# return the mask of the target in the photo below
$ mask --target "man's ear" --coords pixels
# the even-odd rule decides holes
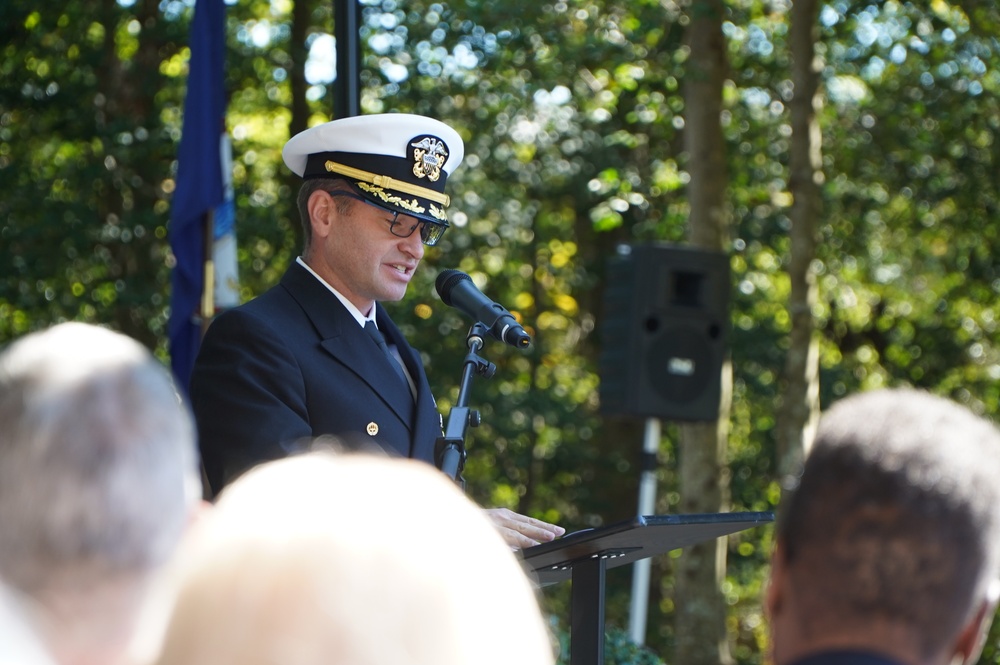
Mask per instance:
[[[774,617],[783,609],[787,573],[785,559],[785,548],[779,540],[771,557],[771,565],[765,593],[764,604],[765,615],[771,623]]]
[[[317,190],[310,194],[307,205],[313,236],[324,238],[330,234],[331,230],[331,213],[335,212],[335,208],[333,198],[330,194],[322,190]]]
[[[994,617],[1000,595],[1000,581],[993,581],[990,586],[985,598],[981,602],[976,612],[961,631],[956,641],[951,660],[952,663],[971,664],[978,660]]]
[[[796,633],[794,624],[790,624],[791,617],[790,613],[795,611],[787,561],[787,553],[783,542],[779,539],[771,556],[771,564],[763,601],[764,611],[768,626],[769,637],[767,650],[770,663],[786,663],[794,652]]]

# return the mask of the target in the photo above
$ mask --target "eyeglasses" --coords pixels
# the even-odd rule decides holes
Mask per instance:
[[[335,190],[326,192],[331,196],[340,196],[360,201],[392,216],[388,219],[384,219],[390,224],[389,230],[394,236],[408,239],[419,226],[421,241],[428,246],[435,246],[448,228],[448,224],[441,224],[422,220],[418,220],[408,227],[398,217],[401,211],[394,211],[381,207],[358,194],[349,191]]]

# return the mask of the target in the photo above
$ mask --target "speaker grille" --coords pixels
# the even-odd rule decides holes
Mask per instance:
[[[649,344],[647,376],[651,387],[661,399],[679,404],[689,404],[694,401],[704,392],[712,378],[712,348],[701,331],[692,327],[677,325],[666,330]]]
[[[608,284],[604,296],[604,318],[600,324],[601,350],[599,361],[601,410],[604,414],[654,417],[685,421],[707,421],[717,419],[721,387],[721,369],[726,351],[730,279],[728,257],[722,253],[674,245],[642,245],[622,247],[608,263]]]

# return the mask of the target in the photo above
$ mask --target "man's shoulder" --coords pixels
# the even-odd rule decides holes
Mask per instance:
[[[267,323],[273,320],[278,316],[287,316],[287,311],[290,304],[295,302],[279,284],[258,296],[236,307],[218,313],[208,330],[220,323],[219,327],[225,327],[231,325],[245,325],[256,322]]]
[[[233,318],[260,317],[265,317],[279,311],[287,310],[294,307],[297,301],[292,292],[300,287],[303,281],[303,273],[306,277],[310,276],[298,264],[292,264],[278,283],[272,286],[259,295],[248,301],[219,315]]]
[[[217,315],[209,327],[207,337],[240,338],[264,336],[275,336],[287,340],[305,335],[321,334],[327,337],[334,333],[349,315],[332,294],[307,271],[297,264],[292,264],[278,283],[251,300]]]
[[[209,344],[221,338],[256,336],[272,334],[282,336],[289,324],[294,322],[302,315],[300,307],[285,287],[280,282],[252,299],[236,307],[217,313],[208,328],[203,343]]]

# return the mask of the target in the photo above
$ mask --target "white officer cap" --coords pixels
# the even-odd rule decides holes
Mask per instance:
[[[294,136],[285,144],[282,153],[285,164],[295,173],[305,179],[320,178],[342,178],[351,182],[366,199],[384,208],[410,215],[437,224],[447,226],[447,209],[451,199],[444,191],[447,178],[462,162],[464,155],[464,142],[456,131],[438,120],[413,114],[389,113],[356,116],[335,120],[308,129]]]

